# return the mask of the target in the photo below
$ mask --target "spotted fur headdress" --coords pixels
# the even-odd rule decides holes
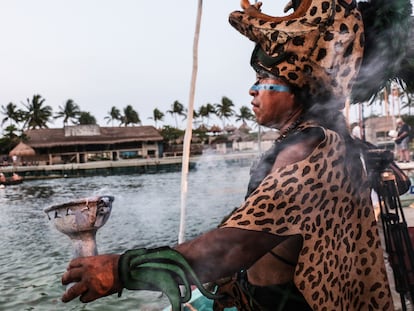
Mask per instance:
[[[289,83],[307,90],[312,97],[325,99],[331,97],[342,100],[351,95],[351,88],[356,84],[355,90],[352,95],[355,100],[362,100],[368,98],[388,80],[397,76],[396,68],[401,68],[401,59],[395,68],[379,75],[371,74],[365,67],[360,71],[361,64],[375,66],[378,50],[378,41],[372,38],[391,24],[395,24],[395,18],[389,21],[390,11],[394,12],[397,6],[386,2],[399,2],[399,6],[405,7],[396,18],[398,22],[407,21],[411,11],[410,0],[373,0],[362,5],[362,11],[372,15],[370,19],[362,16],[360,9],[361,5],[357,4],[356,0],[292,0],[285,10],[294,9],[293,13],[284,17],[272,17],[261,12],[261,2],[251,6],[248,0],[241,0],[243,11],[236,11],[230,14],[229,21],[238,31],[256,43],[250,63],[257,72],[267,72],[284,79]],[[370,24],[368,28],[370,32],[367,45],[364,29],[364,22],[369,20]],[[401,55],[401,43],[397,48],[393,48],[391,53]],[[399,42],[407,42],[401,36],[406,38],[408,30],[399,37]],[[389,62],[384,64],[377,68],[390,68]],[[376,1],[376,6],[370,3]],[[377,9],[382,7],[382,11]]]

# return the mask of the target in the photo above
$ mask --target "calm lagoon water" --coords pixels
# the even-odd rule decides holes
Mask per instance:
[[[105,226],[97,232],[98,253],[121,252],[133,248],[174,245],[177,241],[180,213],[180,198],[181,172],[149,175],[134,175],[29,181],[17,186],[10,186],[0,190],[0,310],[150,310],[159,310],[168,305],[168,300],[159,293],[143,291],[125,291],[120,299],[113,295],[85,305],[78,300],[65,304],[59,301],[65,288],[60,284],[60,279],[71,257],[71,246],[69,238],[56,230],[43,211],[47,207],[81,198],[99,195],[113,195],[115,199],[111,216]],[[215,227],[223,217],[242,202],[248,181],[249,167],[217,162],[200,161],[196,170],[190,172],[188,182],[186,229],[186,240],[194,237],[207,230]]]

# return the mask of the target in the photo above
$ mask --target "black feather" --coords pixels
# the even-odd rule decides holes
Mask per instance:
[[[410,0],[372,0],[367,2],[360,2],[358,6],[361,12],[363,19],[365,31],[365,45],[364,56],[358,76],[354,84],[352,91],[351,101],[355,103],[367,101],[382,89],[390,80],[395,80],[406,86],[407,91],[414,89],[414,35],[412,27],[413,26],[412,7]]]

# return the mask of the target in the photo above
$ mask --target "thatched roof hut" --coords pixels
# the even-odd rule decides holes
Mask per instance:
[[[37,155],[34,149],[26,144],[22,142],[21,142],[9,152],[9,156],[28,157]]]

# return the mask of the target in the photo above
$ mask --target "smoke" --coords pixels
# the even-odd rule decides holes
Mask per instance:
[[[400,74],[407,56],[407,51],[410,43],[409,40],[410,29],[412,24],[411,14],[412,8],[410,0],[396,0],[392,1],[380,0],[365,2],[361,2],[357,5],[363,17],[365,37],[365,45],[364,54],[360,70],[352,91],[352,102],[362,102],[368,100],[381,89],[392,79],[404,79],[404,75]]]

